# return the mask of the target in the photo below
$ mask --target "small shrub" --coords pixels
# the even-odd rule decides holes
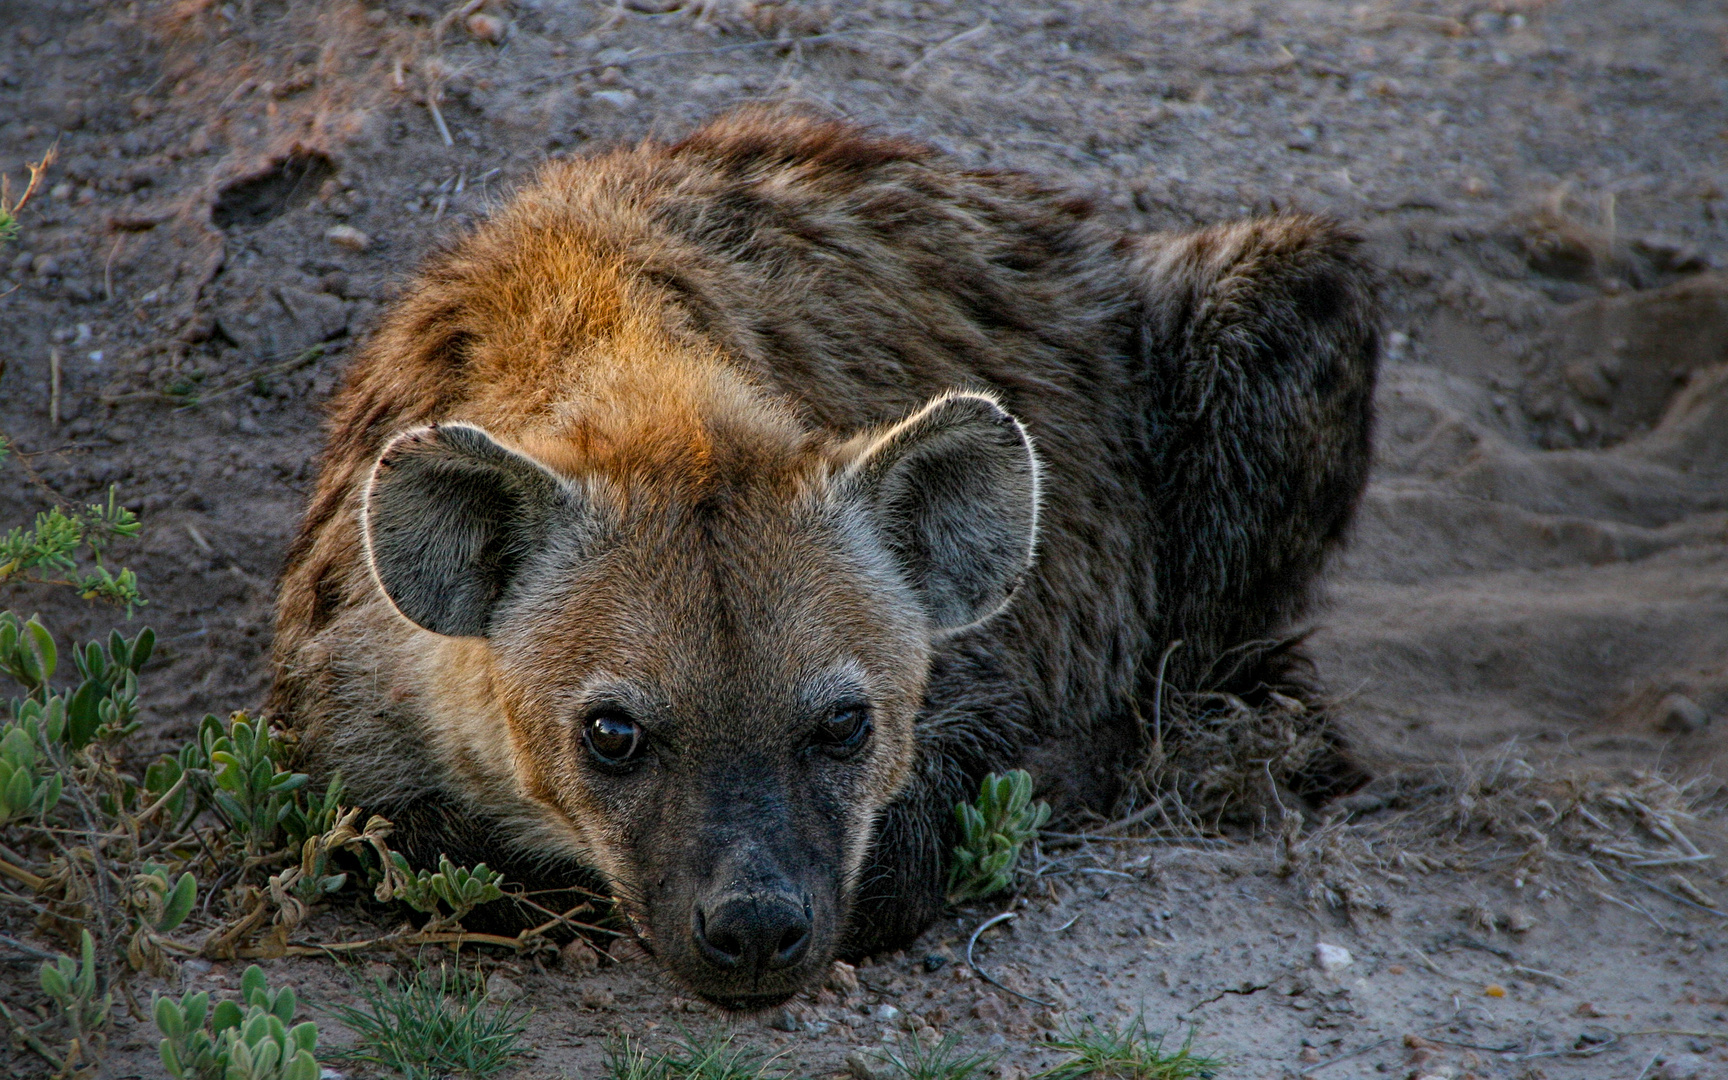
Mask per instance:
[[[1036,1075],[1033,1080],[1209,1080],[1224,1066],[1220,1061],[1193,1055],[1191,1034],[1178,1051],[1165,1053],[1163,1035],[1147,1032],[1143,1016],[1137,1016],[1125,1026],[1088,1023],[1065,1031],[1052,1040],[1051,1047],[1068,1053],[1068,1059]]]
[[[438,871],[412,870],[406,858],[398,852],[391,852],[391,858],[401,877],[395,896],[416,910],[434,917],[428,928],[441,927],[458,922],[480,904],[500,899],[504,894],[499,886],[503,876],[482,863],[471,869],[454,865],[447,856],[441,855]],[[452,911],[448,916],[439,914],[440,901]]]
[[[762,1053],[737,1043],[731,1033],[697,1036],[687,1033],[674,1040],[670,1049],[653,1054],[627,1036],[608,1041],[605,1080],[772,1080],[792,1080],[790,1074],[773,1072],[773,1059]]]
[[[112,996],[109,992],[100,992],[95,944],[89,930],[81,932],[79,959],[62,956],[42,964],[39,970],[39,984],[56,1006],[55,1014],[33,1031],[18,1027],[26,1042],[58,1067],[62,1075],[71,1075],[82,1065],[95,1064],[105,1044],[104,1030],[110,1017]],[[64,1054],[53,1054],[41,1041],[47,1029],[58,1027],[67,1039]]]
[[[134,608],[146,603],[139,592],[136,576],[128,569],[114,575],[102,561],[107,547],[115,540],[136,536],[141,525],[135,515],[117,501],[117,489],[110,485],[107,500],[68,513],[56,507],[38,513],[31,528],[15,527],[0,539],[0,584],[15,579],[70,586],[86,599],[109,601],[125,607],[129,618]]]
[[[433,1080],[454,1074],[485,1080],[503,1070],[525,1051],[521,1044],[527,1011],[510,1005],[487,1006],[485,979],[478,971],[469,973],[441,966],[435,972],[424,968],[394,987],[377,978],[357,988],[365,1007],[335,1006],[330,1010],[359,1038],[355,1047],[335,1051],[332,1057],[375,1064],[399,1074],[407,1080]]]
[[[999,1058],[999,1054],[984,1052],[962,1053],[958,1034],[950,1034],[934,1044],[928,1043],[914,1035],[902,1041],[895,1050],[876,1053],[876,1058],[895,1073],[907,1080],[967,1080],[986,1075]]]
[[[1047,821],[1051,810],[1046,802],[1031,804],[1032,781],[1025,770],[1013,770],[1006,774],[991,774],[983,780],[976,803],[957,803],[955,810],[962,836],[955,848],[947,894],[951,903],[961,903],[1002,893],[1011,885],[1013,870],[1024,844],[1034,838]]]
[[[222,1001],[211,1010],[207,991],[189,994],[177,1001],[168,995],[154,995],[152,1005],[157,1026],[164,1036],[159,1046],[164,1069],[176,1080],[319,1080],[320,1070],[316,1060],[317,1023],[310,1021],[291,1026],[298,1002],[292,988],[270,989],[261,968],[252,964],[242,976],[242,1003]]]

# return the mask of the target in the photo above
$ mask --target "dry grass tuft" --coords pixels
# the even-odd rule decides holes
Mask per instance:
[[[1414,876],[1443,870],[1508,872],[1517,887],[1585,889],[1664,925],[1640,900],[1655,894],[1685,909],[1728,919],[1728,784],[1712,779],[1678,780],[1646,771],[1616,773],[1554,764],[1534,766],[1514,746],[1475,762],[1400,770],[1369,779],[1352,760],[1333,720],[1334,706],[1311,688],[1295,641],[1261,643],[1227,658],[1228,670],[1208,680],[1211,689],[1181,693],[1155,689],[1146,723],[1148,749],[1118,817],[1067,839],[1084,842],[1143,839],[1215,843],[1232,833],[1276,838],[1276,873],[1297,881],[1314,907],[1340,910],[1353,920],[1391,911],[1386,887],[1411,885]]]
[[[1722,886],[1728,885],[1727,784],[1713,779],[1676,780],[1646,771],[1611,773],[1601,770],[1535,766],[1509,749],[1483,762],[1402,772],[1382,777],[1330,805],[1320,826],[1304,836],[1299,825],[1282,837],[1279,872],[1305,882],[1310,900],[1351,914],[1387,910],[1378,883],[1409,885],[1413,876],[1441,870],[1509,872],[1514,885],[1540,896],[1545,889],[1585,890],[1667,926],[1639,900],[1657,894],[1685,909],[1728,919]]]
[[[1368,778],[1350,760],[1328,704],[1305,679],[1307,663],[1296,650],[1300,639],[1256,643],[1234,651],[1212,666],[1212,674],[1201,680],[1204,690],[1174,693],[1164,682],[1161,668],[1152,696],[1152,715],[1143,719],[1148,746],[1141,765],[1135,771],[1122,817],[1098,831],[1115,832],[1145,825],[1179,834],[1216,836],[1228,829],[1265,833],[1283,831],[1286,816],[1362,783]]]

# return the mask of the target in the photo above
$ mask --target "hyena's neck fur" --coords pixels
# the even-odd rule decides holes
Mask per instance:
[[[699,488],[737,474],[762,483],[807,472],[813,445],[787,405],[770,397],[707,341],[667,324],[672,305],[651,285],[627,280],[625,269],[584,248],[577,260],[575,238],[558,249],[577,265],[568,272],[587,285],[501,303],[497,313],[467,312],[483,330],[466,337],[465,391],[440,419],[472,422],[566,476],[605,478],[628,490],[645,482],[663,494],[700,498]],[[542,279],[559,277],[537,268],[532,281],[494,280],[486,286],[493,293],[542,287]],[[579,315],[576,304],[603,314]]]

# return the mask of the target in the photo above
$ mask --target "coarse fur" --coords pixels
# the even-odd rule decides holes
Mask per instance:
[[[1190,686],[1230,647],[1272,635],[1302,613],[1317,573],[1345,530],[1365,480],[1378,343],[1374,293],[1350,233],[1313,215],[1281,214],[1180,234],[1126,235],[1096,219],[1085,203],[1020,175],[961,170],[922,145],[781,112],[742,111],[686,137],[547,166],[507,207],[428,262],[381,323],[334,402],[320,479],[281,581],[270,717],[294,730],[311,769],[342,772],[353,799],[398,821],[400,842],[417,859],[485,860],[539,886],[595,881],[611,890],[673,972],[710,998],[744,1008],[785,998],[830,958],[908,941],[942,911],[954,804],[986,773],[1024,765],[1059,807],[1108,806],[1145,737],[1140,724],[1168,643],[1168,683]],[[813,940],[783,972],[744,976],[703,967],[703,913],[721,910],[720,879],[758,906],[803,901]],[[581,725],[636,713],[665,716],[650,768],[681,779],[653,796],[594,773]],[[868,698],[869,744],[856,758],[803,757],[809,718]],[[747,822],[780,815],[789,833],[764,840]],[[739,763],[772,757],[771,782]]]

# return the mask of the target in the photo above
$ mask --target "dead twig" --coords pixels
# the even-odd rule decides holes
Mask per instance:
[[[432,119],[445,147],[450,148],[454,146],[452,136],[438,105],[437,94],[429,90],[426,96],[426,104]]]
[[[35,164],[26,162],[25,167],[29,174],[29,179],[22,194],[14,202],[10,197],[10,177],[0,175],[0,212],[14,218],[25,208],[39,188],[43,177],[57,159],[58,139]]]
[[[1301,1072],[1298,1076],[1306,1077],[1340,1062],[1365,1054],[1393,1042],[1397,1041],[1397,1037],[1393,1036],[1382,1039],[1309,1067]]]
[[[940,42],[925,49],[919,58],[903,69],[899,76],[902,81],[910,80],[913,75],[933,58],[954,46],[981,36],[991,28],[992,22],[987,18],[977,26],[960,32]]]
[[[1053,1004],[1021,993],[1008,987],[994,979],[976,963],[973,956],[974,948],[982,933],[991,927],[1016,918],[1018,913],[1011,911],[1005,911],[980,923],[969,938],[966,951],[966,964],[984,981],[1013,996],[1045,1008],[1056,1008]]]
[[[60,415],[61,383],[62,379],[60,354],[58,349],[50,349],[50,422],[52,427],[58,427],[60,423]]]

